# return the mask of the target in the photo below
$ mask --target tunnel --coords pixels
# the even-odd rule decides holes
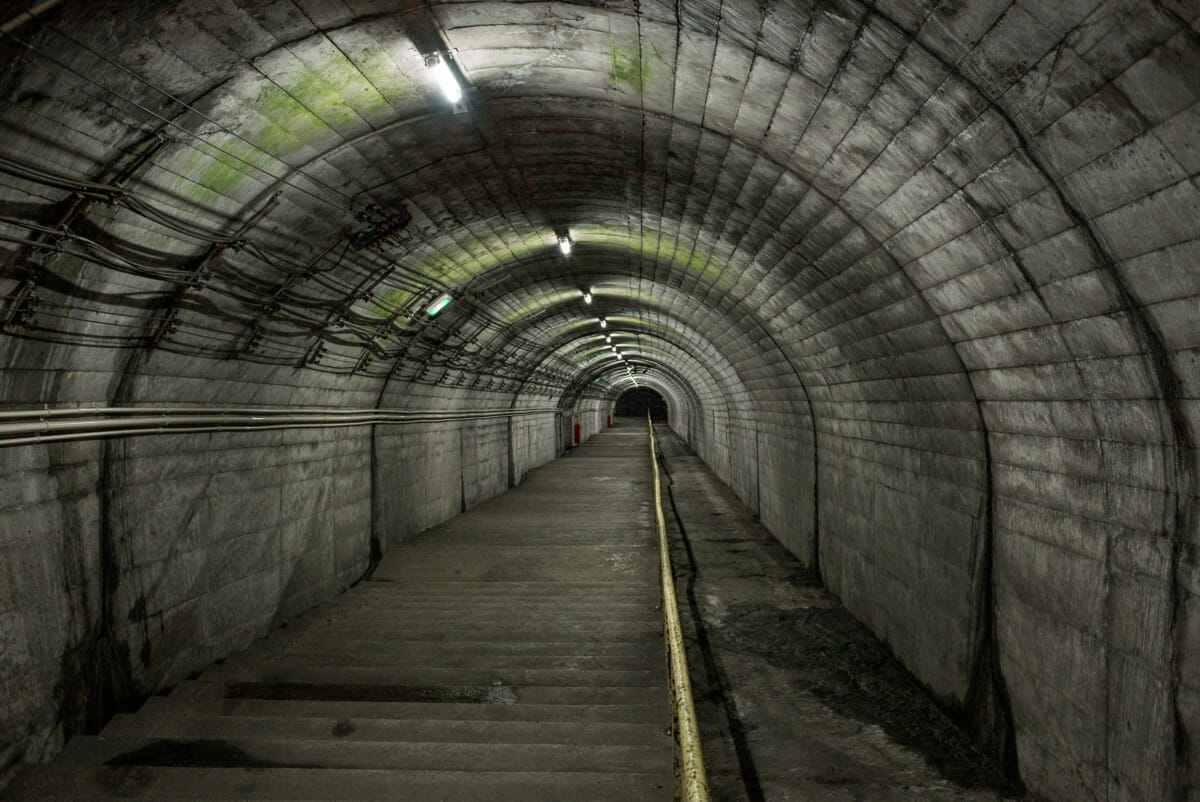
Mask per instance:
[[[651,388],[634,388],[625,390],[615,401],[613,406],[614,412],[617,416],[640,418],[646,418],[663,423],[668,423],[668,409],[666,399],[660,394]]]
[[[0,776],[56,756],[67,742],[358,582],[410,538],[515,488],[572,446],[602,434],[631,388],[660,397],[670,429],[979,744],[1036,795],[1053,800],[1200,799],[1200,590],[1196,429],[1200,413],[1200,5],[1182,0],[919,0],[884,5],[853,0],[607,0],[602,2],[335,0],[8,0],[0,4]]]

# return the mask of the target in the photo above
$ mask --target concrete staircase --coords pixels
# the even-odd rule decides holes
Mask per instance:
[[[666,800],[672,796],[672,755],[650,511],[645,433],[633,428],[610,431],[530,476],[522,486],[388,553],[371,581],[363,583],[162,696],[151,698],[136,714],[116,716],[98,736],[73,738],[55,763],[29,770],[1,795],[6,799],[337,800]]]

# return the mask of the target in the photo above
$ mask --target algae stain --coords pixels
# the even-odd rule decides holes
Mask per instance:
[[[254,167],[267,168],[272,160],[252,144],[232,138],[220,143],[220,151],[215,148],[210,149],[211,160],[196,181],[206,188],[220,194],[226,194],[231,190],[250,172],[256,172]]]
[[[649,69],[638,51],[623,51],[612,41],[611,46],[612,72],[611,77],[615,82],[627,84],[639,91],[643,91],[649,77]]]
[[[287,90],[272,86],[260,95],[257,105],[259,113],[266,118],[266,124],[256,135],[247,133],[247,140],[230,137],[217,143],[220,148],[204,148],[210,160],[197,179],[197,183],[218,194],[227,194],[250,173],[257,173],[256,167],[269,171],[278,159],[301,150],[308,144],[330,136],[332,126],[346,124],[353,118],[353,113],[327,92],[323,94],[305,93],[320,86],[315,81],[309,80]],[[321,108],[324,118],[305,107],[296,97],[303,97],[307,103],[312,98]]]
[[[388,318],[394,313],[404,309],[413,297],[411,294],[397,288],[389,288],[373,299],[364,313],[372,317],[381,318]]]
[[[301,84],[290,89],[284,89],[274,86],[266,89],[261,95],[257,103],[259,112],[278,127],[291,134],[294,139],[307,143],[329,136],[331,132],[330,126],[309,108],[316,105],[317,96],[304,93],[305,85]],[[296,97],[304,98],[304,105]]]

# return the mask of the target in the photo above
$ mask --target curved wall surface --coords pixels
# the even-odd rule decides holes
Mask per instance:
[[[0,3],[0,399],[7,412],[86,407],[421,412],[420,422],[53,440],[0,447],[0,765],[52,756],[64,739],[222,655],[366,574],[388,546],[508,488],[569,445],[575,422],[588,438],[634,381],[664,395],[675,427],[785,544],[1037,793],[1061,800],[1170,799],[1200,794],[1200,634],[1196,428],[1200,418],[1200,6],[1175,0],[940,2],[621,0],[600,3],[269,0],[81,2]],[[437,53],[466,91],[454,107],[440,94],[430,60]]]

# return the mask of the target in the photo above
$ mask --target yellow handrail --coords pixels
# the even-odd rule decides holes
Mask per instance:
[[[660,475],[655,444],[653,423],[647,414],[653,474],[656,522],[660,555],[660,577],[669,681],[674,720],[675,774],[675,799],[681,802],[708,802],[709,795],[694,705],[688,673],[682,630],[679,618],[663,508]]]

